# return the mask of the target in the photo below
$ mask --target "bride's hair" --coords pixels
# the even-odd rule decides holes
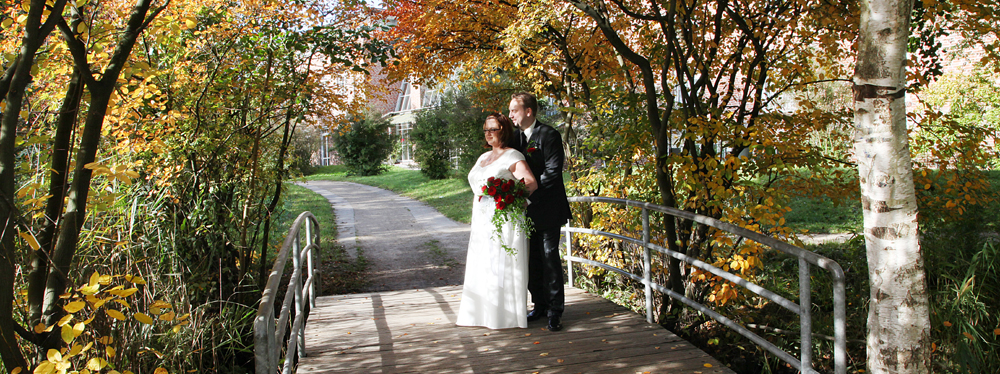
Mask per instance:
[[[512,120],[503,114],[494,112],[488,115],[483,125],[483,129],[486,130],[486,123],[491,119],[496,120],[499,125],[499,131],[495,134],[500,142],[502,147],[508,147],[510,141],[513,137],[513,130],[514,126]]]

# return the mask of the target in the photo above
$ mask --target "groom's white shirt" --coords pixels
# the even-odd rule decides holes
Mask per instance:
[[[526,138],[530,140],[532,134],[534,129],[535,129],[535,124],[537,123],[537,119],[534,119],[530,126],[526,128],[521,128],[522,132],[525,134]]]

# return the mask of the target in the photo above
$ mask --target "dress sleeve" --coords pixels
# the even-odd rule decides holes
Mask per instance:
[[[524,161],[525,159],[522,153],[516,150],[517,149],[511,149],[510,154],[508,168],[519,161]]]

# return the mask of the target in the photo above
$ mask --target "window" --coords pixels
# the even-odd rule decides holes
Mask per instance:
[[[395,111],[401,111],[408,110],[410,105],[410,86],[407,81],[403,81],[400,85],[400,89],[401,91],[398,98]]]
[[[422,107],[426,108],[431,107],[439,106],[441,101],[440,92],[438,89],[426,89],[423,95],[423,100]]]

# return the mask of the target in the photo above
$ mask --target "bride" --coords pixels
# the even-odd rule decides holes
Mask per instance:
[[[491,221],[496,204],[490,196],[476,196],[473,202],[470,237],[466,265],[464,287],[456,325],[464,326],[482,326],[492,329],[527,327],[527,279],[528,243],[524,230],[513,229],[511,222],[504,223],[502,234],[503,243],[497,241]],[[523,180],[529,195],[537,188],[536,180],[520,152],[507,146],[513,137],[513,122],[503,114],[493,113],[487,117],[483,127],[485,139],[492,149],[480,156],[468,176],[469,183],[477,195],[490,177]],[[515,248],[512,256],[503,249],[503,244]]]

